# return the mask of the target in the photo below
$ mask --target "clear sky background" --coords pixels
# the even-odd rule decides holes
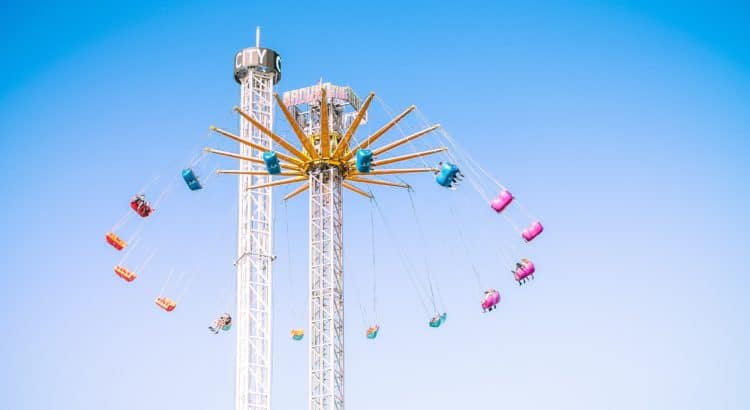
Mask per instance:
[[[201,146],[237,147],[206,132],[210,123],[236,130],[238,121],[230,110],[240,100],[231,61],[237,50],[254,44],[255,25],[262,25],[262,45],[280,51],[285,68],[279,91],[311,85],[321,79],[352,86],[363,96],[372,89],[396,112],[414,102],[431,121],[439,122],[478,162],[510,188],[547,229],[536,242],[524,246],[510,227],[466,183],[453,193],[437,186],[429,175],[412,175],[422,235],[403,191],[375,190],[395,234],[389,236],[381,221],[376,221],[377,312],[382,332],[374,342],[364,339],[365,328],[373,321],[370,204],[355,195],[346,194],[346,398],[348,409],[462,409],[491,407],[519,409],[750,409],[748,266],[750,86],[750,8],[742,2],[551,2],[543,6],[490,2],[232,2],[101,2],[97,5],[3,2],[0,14],[0,130],[5,207],[0,216],[0,409],[230,409],[234,392],[234,332],[212,335],[205,329],[213,318],[234,305],[233,263],[236,246],[236,178],[211,178],[205,191],[189,193],[177,174]],[[307,201],[303,198],[276,206],[273,402],[275,409],[307,408],[307,342],[292,342],[288,331],[305,323]],[[104,234],[127,210],[129,198],[159,175],[145,190],[152,199],[174,183],[157,212],[142,225],[140,242],[124,264],[137,267],[155,249],[155,257],[130,285],[111,272],[122,256],[104,243]],[[437,280],[448,322],[438,330],[427,327],[430,312],[416,297],[428,268]],[[506,241],[538,264],[537,280],[520,288],[514,284],[501,253]],[[499,288],[504,298],[497,312],[481,314],[479,286]],[[161,289],[180,303],[173,313],[161,312],[152,302]],[[408,252],[416,287],[398,257],[398,248]],[[387,118],[376,103],[369,127],[371,131]],[[121,230],[126,238],[140,228],[135,216]],[[516,208],[509,215],[520,225],[528,222]],[[212,158],[197,167],[206,174]]]

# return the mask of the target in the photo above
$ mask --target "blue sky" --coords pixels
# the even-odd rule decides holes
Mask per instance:
[[[240,94],[231,74],[233,53],[254,43],[254,26],[262,26],[262,45],[278,50],[285,61],[281,92],[325,80],[350,85],[362,95],[373,89],[394,111],[413,103],[433,122],[438,122],[545,223],[547,231],[529,246],[518,243],[512,229],[465,183],[455,193],[442,190],[427,176],[410,176],[423,229],[420,236],[405,192],[375,190],[397,238],[376,221],[377,309],[382,332],[375,341],[365,340],[360,305],[372,309],[369,203],[353,195],[346,195],[346,402],[350,409],[500,407],[522,409],[740,409],[749,407],[749,344],[747,252],[750,103],[749,8],[740,2],[556,2],[543,5],[482,2],[375,2],[365,5],[333,1],[317,4],[234,2],[130,2],[4,5],[0,18],[3,47],[0,56],[0,133],[7,205],[0,217],[0,317],[5,328],[0,343],[0,409],[232,408],[234,385],[234,332],[214,337],[205,329],[213,317],[233,305],[233,256],[235,252],[236,180],[230,177],[213,178],[204,192],[190,193],[176,175],[202,145],[234,150],[232,143],[207,135],[210,123],[235,130],[238,120],[230,113]],[[276,207],[274,408],[293,409],[306,407],[306,343],[292,343],[287,333],[304,322],[306,276],[306,200],[288,203],[289,239],[283,204]],[[110,270],[122,257],[106,246],[103,236],[127,210],[128,198],[159,175],[146,191],[152,198],[174,183],[156,214],[142,225],[140,244],[127,258],[135,266],[155,250],[155,256],[133,284],[122,283]],[[423,287],[425,266],[436,277],[449,319],[444,327],[432,330],[396,249],[405,249]],[[537,280],[520,288],[514,284],[501,255],[506,241],[538,262]],[[480,314],[478,285],[498,287],[504,298],[497,312]],[[151,302],[161,289],[180,298],[178,309],[167,315]],[[375,105],[368,130],[387,120],[381,107]],[[140,229],[134,217],[122,228],[126,236]],[[404,122],[405,130],[423,125],[412,117]],[[523,224],[526,217],[515,208],[510,216]],[[218,163],[201,162],[204,172]]]

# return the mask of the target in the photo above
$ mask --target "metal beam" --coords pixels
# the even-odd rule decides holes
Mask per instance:
[[[371,102],[375,95],[374,91],[370,93],[362,106],[358,112],[357,115],[347,131],[345,135],[337,147],[332,156],[334,158],[338,158],[347,152],[345,152],[351,139],[356,132],[356,131],[368,109]]]
[[[236,141],[263,152],[269,151],[269,148],[263,146],[252,142],[222,129],[218,128],[214,126],[210,126],[210,130],[218,133]],[[277,152],[277,157],[285,161],[291,162],[299,166],[304,166],[304,162],[298,159],[279,152]]]
[[[426,156],[441,152],[447,151],[446,147],[439,148],[405,155],[379,160],[373,161],[371,165],[373,166],[380,166],[412,159]]]
[[[231,158],[248,161],[252,163],[265,165],[265,162],[261,159],[245,156],[230,152],[218,150],[206,147],[204,151],[215,154]],[[296,170],[300,170],[300,168],[296,166],[290,164],[279,162],[282,169]]]
[[[380,129],[359,144],[347,154],[343,156],[343,159],[347,161],[355,154],[357,150],[361,148],[366,146],[368,147],[394,126],[402,119],[416,108],[416,105],[412,105],[390,121]]]
[[[351,175],[379,175],[402,174],[410,173],[433,172],[437,172],[440,170],[437,168],[408,168],[406,169],[391,169],[373,170],[366,174],[357,173]]]
[[[305,154],[301,152],[288,142],[282,137],[276,134],[269,129],[265,127],[261,124],[254,118],[250,115],[241,110],[239,107],[234,107],[234,110],[244,118],[258,128],[258,129],[300,160],[305,161],[310,159]]]
[[[391,150],[397,147],[406,143],[422,136],[440,127],[440,124],[437,124],[418,132],[412,134],[403,138],[388,144],[380,148],[373,150],[373,155],[376,156],[383,153]]]
[[[240,175],[270,175],[267,170],[254,171],[240,170],[226,170],[221,169],[217,170],[217,174]],[[303,173],[298,171],[299,172],[283,172],[276,174],[272,175],[289,176],[300,176],[304,175]]]
[[[313,159],[318,159],[320,158],[317,152],[314,147],[297,122],[297,121],[289,111],[278,94],[274,94],[277,103],[288,122],[291,126],[295,134],[302,145],[306,151],[309,157]]]
[[[343,182],[343,186],[348,189],[352,191],[369,199],[371,199],[372,195],[353,185],[347,182]]]
[[[309,189],[310,185],[309,182],[302,185],[298,188],[284,197],[283,200],[287,200],[292,198]]]
[[[248,187],[248,190],[270,187],[298,182],[308,179],[306,176],[301,176],[299,177],[291,178],[280,180],[275,181],[263,184],[256,185]]]
[[[330,145],[331,147],[328,113],[327,96],[325,87],[321,87],[321,123],[320,127],[321,149],[321,156],[324,158],[328,158],[330,153]]]
[[[347,177],[347,180],[369,184],[372,184],[388,186],[406,188],[410,188],[411,186],[407,184],[403,183],[398,183],[384,180],[374,179],[363,178],[355,176]]]

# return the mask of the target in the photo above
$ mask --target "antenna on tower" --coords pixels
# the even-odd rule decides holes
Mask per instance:
[[[260,26],[256,26],[256,48],[260,48]]]

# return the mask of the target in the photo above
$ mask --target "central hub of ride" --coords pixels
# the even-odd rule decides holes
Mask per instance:
[[[314,148],[317,154],[317,158],[312,158],[304,163],[303,168],[306,174],[316,171],[321,171],[331,168],[338,168],[343,176],[351,171],[348,162],[341,159],[342,154],[349,154],[348,148],[334,155],[347,130],[356,117],[357,112],[363,105],[362,101],[349,86],[341,86],[328,83],[320,84],[285,92],[282,99],[284,104],[291,114]],[[329,140],[327,147],[322,140],[323,131],[321,128],[322,124],[327,124]],[[324,89],[326,95],[325,108],[322,101]],[[360,123],[368,122],[365,114]],[[324,114],[327,118],[321,118]]]
[[[305,173],[309,175],[309,174],[317,172],[321,172],[333,168],[337,168],[340,174],[344,175],[348,174],[349,168],[347,164],[343,162],[329,159],[321,159],[319,160],[312,160],[305,163]]]

